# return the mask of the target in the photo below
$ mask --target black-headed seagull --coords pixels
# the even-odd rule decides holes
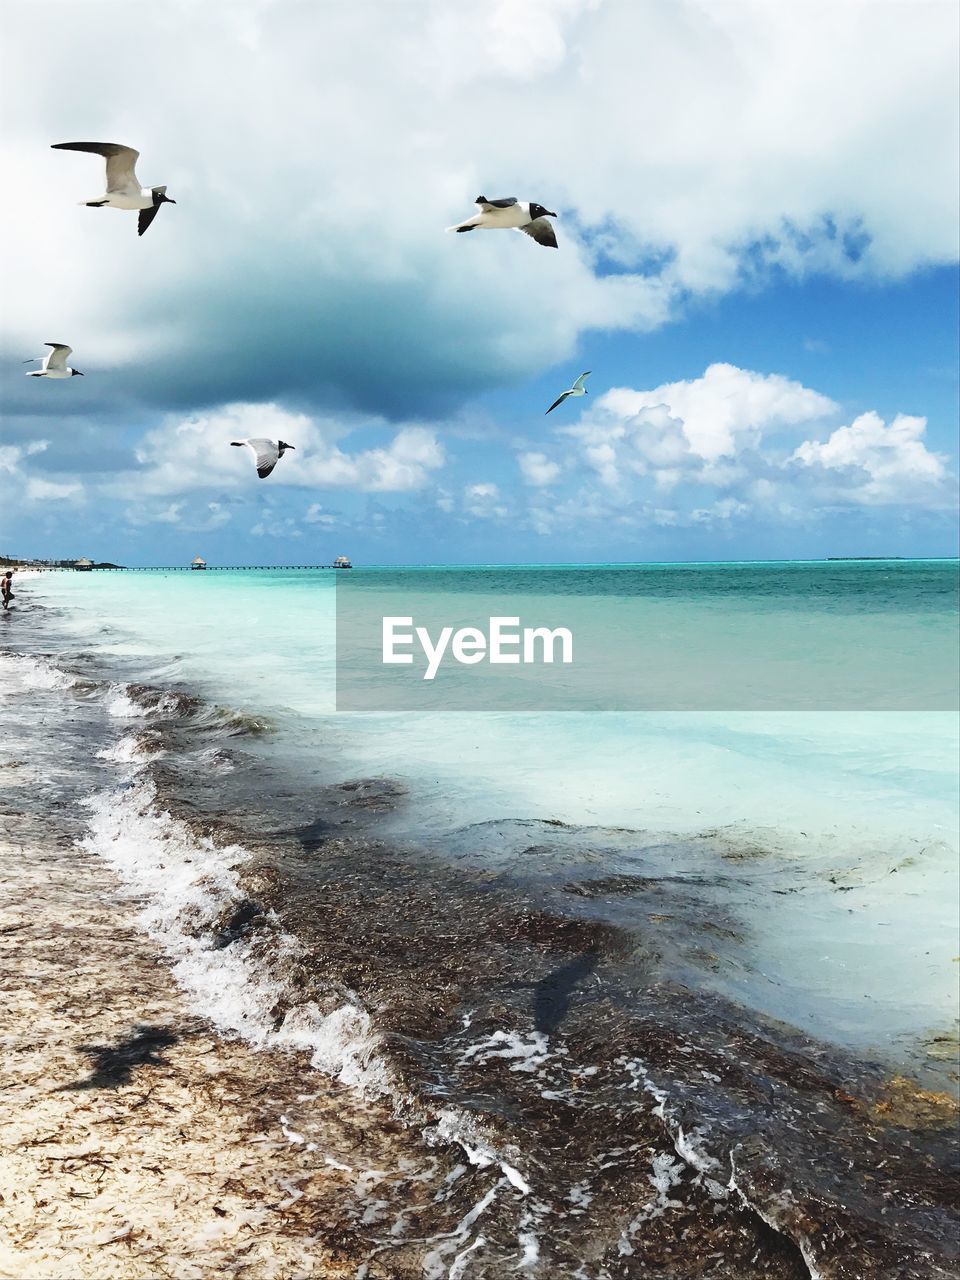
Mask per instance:
[[[292,450],[296,447],[282,441],[277,442],[264,438],[251,438],[231,442],[232,447],[246,447],[251,450],[254,457],[258,476],[262,479],[270,475],[279,460],[287,450]]]
[[[162,203],[177,203],[166,195],[166,186],[142,188],[135,172],[135,165],[140,153],[132,148],[120,144],[96,142],[71,142],[59,144],[52,144],[52,148],[98,154],[106,158],[106,194],[81,203],[89,207],[106,207],[139,211],[138,234],[142,236],[155,217]]]
[[[546,415],[550,413],[568,397],[579,397],[587,394],[587,390],[583,384],[586,378],[590,376],[590,371],[586,371],[579,376],[574,382],[572,386],[561,394],[559,398],[554,402],[546,412]]]
[[[462,233],[478,229],[514,229],[523,232],[545,247],[558,247],[553,227],[546,219],[558,216],[540,204],[533,202],[521,202],[514,197],[491,200],[484,196],[478,196],[475,202],[480,208],[480,213],[446,230]]]
[[[40,370],[30,371],[24,376],[39,377],[47,377],[55,379],[63,379],[75,376],[83,376],[82,371],[67,366],[67,359],[72,353],[72,348],[66,344],[49,342],[44,344],[53,349],[42,361],[42,366]],[[36,357],[23,363],[28,363],[42,358]]]

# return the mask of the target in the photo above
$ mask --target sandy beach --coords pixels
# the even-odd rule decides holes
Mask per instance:
[[[325,1116],[325,1150],[306,1152],[280,1119],[302,1097],[304,1062],[299,1055],[256,1051],[238,1040],[223,1039],[190,1012],[155,944],[134,926],[135,903],[125,901],[108,867],[75,846],[72,832],[49,817],[41,823],[22,812],[18,797],[45,782],[29,764],[6,755],[0,759],[0,808],[5,836],[0,848],[8,886],[0,917],[4,1114],[0,1143],[0,1275],[18,1280],[71,1280],[170,1276],[180,1280],[217,1276],[276,1278],[354,1275],[349,1222],[362,1216],[364,1196],[395,1157],[390,1150],[392,1118],[316,1072],[311,1075],[311,1116]]]

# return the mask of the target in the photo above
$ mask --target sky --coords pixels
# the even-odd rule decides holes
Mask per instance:
[[[45,0],[41,34],[34,0],[4,0],[2,56],[5,196],[0,206],[0,554],[134,563],[323,564],[344,553],[360,564],[611,562],[956,554],[958,445],[958,10],[951,0],[792,0],[489,0],[473,6],[437,0]],[[50,143],[90,139],[136,146],[139,178],[174,197],[139,240],[135,213],[78,207],[104,190],[99,157],[50,150]],[[536,201],[557,212],[555,252],[511,231],[445,234],[483,195]],[[83,379],[27,379],[23,362],[50,341],[68,342]],[[296,446],[263,482],[232,438],[279,437]],[[589,368],[588,395],[544,412],[577,375]]]

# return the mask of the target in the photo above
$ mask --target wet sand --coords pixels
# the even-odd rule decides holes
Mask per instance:
[[[280,1118],[302,1094],[304,1062],[296,1055],[256,1051],[239,1041],[224,1040],[189,1012],[156,945],[134,927],[134,904],[124,903],[110,872],[95,858],[74,847],[71,836],[16,812],[16,792],[30,780],[28,766],[0,761],[0,803],[6,835],[0,847],[8,890],[0,914],[4,1118],[0,1133],[0,1276],[39,1280],[229,1276],[267,1278],[354,1275],[336,1240],[357,1176],[355,1170],[390,1158],[375,1118],[347,1090],[313,1072],[311,1114],[326,1113],[329,1148],[306,1159],[302,1149],[285,1137]],[[297,1208],[301,1200],[312,1206],[309,1230]],[[324,1241],[321,1220],[329,1213],[330,1238]],[[324,1156],[350,1168],[337,1170]]]

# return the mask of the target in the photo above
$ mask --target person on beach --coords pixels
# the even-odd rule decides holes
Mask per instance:
[[[10,601],[14,598],[12,588],[12,578],[14,570],[8,569],[0,580],[0,596],[2,596],[2,605],[4,610],[8,610]]]

